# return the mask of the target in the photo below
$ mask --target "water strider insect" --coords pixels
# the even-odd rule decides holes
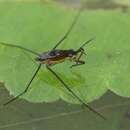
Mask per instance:
[[[26,51],[37,56],[35,60],[38,62],[39,62],[38,68],[36,69],[34,74],[33,75],[31,79],[28,83],[25,90],[15,97],[3,104],[4,106],[14,101],[20,97],[21,96],[25,94],[29,89],[31,85],[31,84],[38,73],[42,65],[44,64],[47,69],[58,79],[73,97],[74,97],[81,103],[91,111],[95,113],[102,118],[105,119],[105,117],[99,113],[94,109],[91,107],[86,103],[75,93],[74,92],[67,84],[63,81],[51,67],[53,65],[58,64],[65,61],[66,59],[70,60],[75,63],[71,66],[71,68],[74,67],[85,64],[85,61],[81,60],[82,56],[86,54],[84,50],[84,47],[93,40],[93,38],[83,43],[77,50],[71,49],[65,50],[57,49],[57,48],[68,36],[72,29],[76,23],[80,15],[81,9],[80,9],[74,19],[71,25],[68,30],[65,34],[56,44],[52,49],[48,51],[41,54],[29,49],[23,47],[18,45],[10,44],[2,42],[0,42],[0,44],[6,46],[14,48],[18,48],[22,50]]]

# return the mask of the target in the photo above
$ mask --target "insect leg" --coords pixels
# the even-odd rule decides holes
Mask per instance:
[[[46,66],[49,71],[59,80],[70,93],[80,102],[87,108],[91,111],[95,113],[99,116],[105,120],[106,118],[102,115],[99,113],[94,109],[84,102],[78,95],[74,93],[72,89],[60,78],[48,65]]]
[[[91,41],[95,39],[93,38],[90,39],[82,44],[78,50],[76,51],[79,52],[80,52],[80,54],[77,59],[75,59],[76,64],[75,62],[75,64],[71,66],[71,68],[77,66],[85,64],[85,62],[80,60],[80,59],[84,53],[86,56],[86,52],[85,54],[84,49],[83,47],[87,44],[91,42]]]
[[[84,49],[82,48],[80,48],[81,53],[80,54],[76,60],[75,58],[75,62],[77,62],[69,67],[71,68],[74,67],[85,64],[85,61],[80,60],[80,59],[84,53],[86,55],[84,52]]]
[[[70,27],[63,37],[60,39],[52,49],[53,50],[54,50],[66,39],[72,30],[75,25],[76,24],[81,12],[82,8],[80,8],[72,23]]]
[[[6,46],[16,48],[18,48],[33,54],[39,56],[40,56],[40,54],[36,52],[34,52],[34,51],[23,47],[18,45],[10,44],[2,42],[0,42],[0,44]]]
[[[86,64],[85,63],[85,61],[78,60],[77,62],[76,60],[76,64],[71,65],[70,68],[75,67],[82,65]]]
[[[16,100],[21,96],[25,94],[29,88],[32,82],[39,71],[41,67],[41,64],[39,64],[39,65],[31,79],[27,85],[25,90],[21,93],[7,102],[3,104],[4,106]]]

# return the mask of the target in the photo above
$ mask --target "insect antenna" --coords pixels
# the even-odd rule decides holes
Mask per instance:
[[[98,115],[99,116],[103,119],[106,120],[106,118],[94,109],[91,107],[86,103],[75,93],[74,92],[62,79],[58,76],[56,72],[54,72],[47,64],[46,68],[58,79],[69,92],[81,103],[87,108],[91,111]]]
[[[16,48],[26,51],[35,55],[40,56],[40,54],[34,51],[24,47],[17,45],[10,44],[2,42],[0,42],[0,44],[6,46],[14,48]]]
[[[81,49],[89,43],[95,39],[96,38],[92,38],[82,44],[79,49]]]
[[[52,49],[53,50],[54,50],[67,38],[70,33],[77,22],[78,19],[82,10],[82,7],[80,7],[75,17],[74,18],[74,19],[68,30],[65,34],[56,44]]]

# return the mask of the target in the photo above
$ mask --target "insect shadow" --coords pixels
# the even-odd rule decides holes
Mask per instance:
[[[22,47],[22,46],[0,42],[0,44],[6,46],[14,48],[18,48],[22,50],[26,51],[38,57],[35,58],[35,59],[39,64],[33,75],[27,85],[24,91],[19,94],[15,97],[11,99],[2,105],[4,105],[5,106],[10,103],[16,100],[21,96],[25,94],[29,89],[31,85],[31,84],[38,73],[42,65],[44,64],[47,70],[51,72],[62,84],[68,91],[68,92],[87,108],[91,111],[95,113],[99,116],[104,119],[106,119],[106,118],[94,109],[91,107],[80,98],[64,81],[58,75],[51,67],[51,66],[64,62],[66,59],[69,60],[74,63],[70,68],[72,68],[81,65],[85,64],[85,61],[81,60],[82,56],[85,55],[86,55],[84,48],[87,44],[91,42],[94,38],[92,38],[82,44],[77,50],[71,49],[65,50],[57,49],[58,46],[67,38],[74,26],[76,24],[81,12],[81,10],[80,8],[74,19],[71,25],[68,30],[65,34],[56,44],[50,51],[45,52],[41,54],[27,48]]]

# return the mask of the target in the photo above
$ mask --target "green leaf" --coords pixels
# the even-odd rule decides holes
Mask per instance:
[[[129,60],[130,47],[129,42],[130,44],[129,35],[130,31],[128,27],[130,18],[128,14],[123,13],[119,10],[113,11],[106,11],[102,10],[94,11],[88,11],[83,10],[77,24],[68,38],[59,48],[64,49],[76,49],[82,45],[84,41],[86,41],[96,35],[96,40],[85,48],[87,53],[87,57],[82,57],[86,62],[86,64],[82,66],[71,69],[70,70],[70,66],[74,63],[67,61],[61,64],[53,66],[52,69],[68,84],[70,88],[84,100],[88,102],[92,101],[99,98],[101,96],[109,89],[116,93],[120,95],[130,97],[130,75],[129,77],[130,64]],[[71,9],[60,7],[57,5],[51,4],[29,3],[31,4],[19,3],[2,3],[0,6],[0,41],[3,42],[19,45],[33,50],[40,53],[50,50],[56,43],[65,33],[71,24],[76,13],[76,11]],[[11,94],[15,96],[22,92],[26,88],[26,84],[28,83],[37,67],[38,63],[35,63],[35,57],[19,49],[6,47],[7,46],[0,45],[0,80],[4,81],[5,85]],[[32,102],[50,102],[58,100],[60,98],[68,102],[74,103],[78,103],[76,99],[70,95],[70,94],[64,87],[43,65],[42,70],[38,74],[31,86],[28,92],[22,97]]]

